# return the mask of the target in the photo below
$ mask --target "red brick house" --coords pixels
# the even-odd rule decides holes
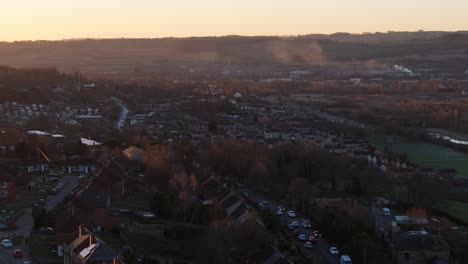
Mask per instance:
[[[16,199],[16,185],[14,182],[2,181],[0,178],[0,200],[6,200],[11,201]]]

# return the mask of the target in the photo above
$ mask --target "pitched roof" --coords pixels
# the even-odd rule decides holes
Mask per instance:
[[[72,242],[69,245],[70,250],[74,252],[77,256],[78,255],[88,263],[107,262],[111,261],[119,256],[117,252],[110,246],[102,240],[98,238],[91,234],[87,234],[78,237]]]
[[[231,195],[231,196],[227,198],[227,199],[222,202],[223,207],[226,209],[230,207],[240,201],[240,200],[237,196],[233,195]]]

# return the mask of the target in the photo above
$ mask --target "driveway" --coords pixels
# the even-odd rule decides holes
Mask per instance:
[[[250,200],[258,205],[261,202],[266,201],[269,203],[270,209],[269,209],[275,216],[279,218],[281,223],[286,227],[286,226],[293,221],[299,221],[300,225],[299,230],[300,234],[304,234],[308,237],[310,237],[315,229],[314,223],[310,221],[312,228],[308,229],[303,227],[302,224],[304,220],[299,217],[299,215],[295,218],[288,217],[286,213],[280,216],[276,214],[280,205],[269,200],[251,191],[247,190],[248,198]],[[305,255],[311,258],[316,257],[320,264],[340,264],[340,256],[333,256],[329,251],[330,247],[332,247],[325,239],[321,239],[319,242],[315,243],[312,249],[308,249],[302,248],[304,243],[297,239],[296,244],[301,247]],[[244,191],[240,191],[241,194]],[[288,210],[286,207],[286,211]]]

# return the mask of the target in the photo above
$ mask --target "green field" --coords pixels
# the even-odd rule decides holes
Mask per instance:
[[[456,201],[448,200],[444,200],[439,202],[438,202],[434,205],[434,209],[440,212],[445,214],[458,222],[465,225],[468,224],[468,204],[466,203]]]
[[[456,169],[458,174],[468,177],[468,155],[442,146],[428,143],[412,142],[390,143],[385,143],[383,138],[376,138],[371,140],[371,142],[380,148],[388,147],[388,149],[394,153],[399,154],[406,153],[410,161],[423,167],[440,168],[451,168]]]

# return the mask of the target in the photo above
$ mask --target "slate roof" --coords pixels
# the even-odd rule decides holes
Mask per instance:
[[[88,258],[88,262],[92,263],[107,262],[114,260],[113,259],[118,257],[118,253],[110,246],[102,241],[103,240],[98,240],[96,249],[94,250]]]
[[[226,209],[230,207],[240,201],[240,200],[237,196],[233,195],[231,195],[231,196],[227,198],[227,199],[222,202],[223,207]]]
[[[240,217],[248,210],[246,206],[244,205],[242,205],[238,207],[230,214],[230,217],[234,219],[238,219]]]

